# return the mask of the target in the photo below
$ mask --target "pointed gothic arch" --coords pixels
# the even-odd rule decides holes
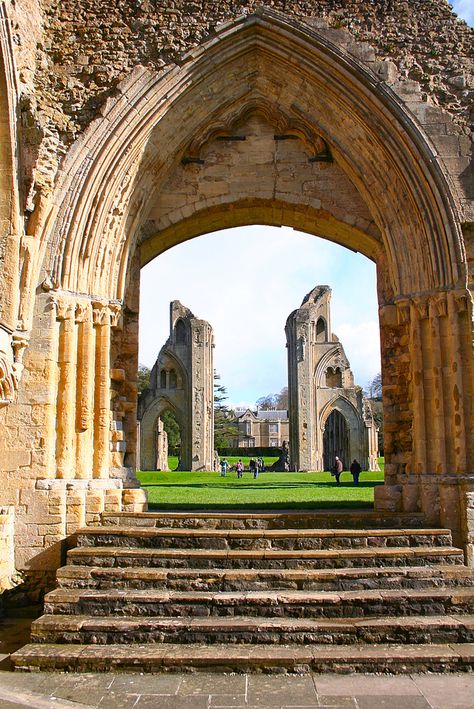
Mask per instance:
[[[52,193],[40,202],[30,224],[34,249],[25,261],[21,314],[25,329],[35,324],[27,362],[30,389],[36,387],[39,410],[28,434],[32,476],[39,481],[52,479],[65,500],[74,485],[100,490],[127,488],[126,504],[139,509],[145,504],[134,479],[139,268],[177,243],[219,228],[249,224],[288,225],[359,251],[377,263],[386,433],[386,485],[377,489],[377,509],[422,510],[428,522],[446,525],[471,549],[468,509],[474,494],[472,299],[469,289],[466,244],[461,231],[464,203],[456,167],[448,168],[427,127],[431,119],[447,126],[450,116],[430,113],[421,100],[406,97],[383,77],[384,62],[363,61],[337,37],[286,14],[261,9],[219,27],[213,36],[161,71],[136,66],[65,155]],[[48,509],[47,482],[32,493],[42,510]],[[307,356],[307,332],[298,333],[299,357]],[[30,400],[25,388],[19,392],[19,406]],[[30,548],[22,557],[27,564],[36,551]],[[37,440],[45,441],[39,454]],[[314,437],[310,426],[304,434]]]

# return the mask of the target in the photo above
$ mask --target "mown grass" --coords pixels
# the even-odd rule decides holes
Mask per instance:
[[[238,479],[233,471],[225,477],[221,477],[220,473],[182,472],[140,472],[136,474],[143,487],[147,490],[150,509],[238,509],[242,510],[285,509],[373,508],[374,488],[383,483],[383,472],[376,473],[362,472],[358,488],[353,485],[352,476],[347,472],[342,473],[340,486],[336,485],[333,477],[328,473],[261,473],[255,481],[252,474],[245,472],[242,479]]]

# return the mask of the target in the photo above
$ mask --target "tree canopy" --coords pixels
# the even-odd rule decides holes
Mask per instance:
[[[225,403],[228,397],[227,391],[226,387],[222,384],[220,375],[214,371],[214,447],[218,449],[232,446],[234,440],[238,435],[238,429],[234,411]]]
[[[137,380],[138,388],[138,392],[140,393],[149,387],[150,381],[151,369],[145,365],[140,364],[138,368],[138,376]]]
[[[284,410],[288,409],[288,387],[283,387],[278,394],[268,394],[259,398],[256,402],[259,409],[264,410],[269,410],[273,409]]]

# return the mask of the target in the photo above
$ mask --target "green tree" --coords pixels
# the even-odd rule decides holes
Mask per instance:
[[[238,436],[238,427],[234,411],[228,407],[226,403],[228,396],[226,387],[222,384],[220,375],[214,371],[214,447],[217,449],[227,447],[232,447],[233,439]]]
[[[288,409],[288,387],[283,387],[278,394],[268,394],[259,398],[256,402],[257,407],[261,410],[267,410],[276,409],[283,410]]]
[[[144,365],[140,364],[138,368],[138,392],[140,393],[149,387],[150,381],[151,372],[150,368]]]
[[[181,444],[181,437],[179,424],[173,411],[167,410],[162,413],[160,417],[163,423],[163,426],[168,436],[168,450],[169,454],[179,455],[179,452]]]
[[[379,451],[382,456],[384,453],[384,423],[383,416],[382,393],[382,380],[381,373],[378,373],[368,384],[366,389],[364,391],[365,396],[369,399],[371,403],[374,420],[378,428],[378,441]]]
[[[368,384],[364,392],[365,396],[371,400],[382,400],[382,380],[381,373],[378,373]]]
[[[288,410],[288,387],[283,387],[277,396],[275,395],[276,408],[280,410]]]

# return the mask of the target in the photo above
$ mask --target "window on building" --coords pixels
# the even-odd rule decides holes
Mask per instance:
[[[327,340],[327,329],[325,320],[321,317],[317,320],[316,327],[316,342],[323,342]]]
[[[169,374],[169,383],[170,389],[176,389],[177,387],[177,379],[176,370],[172,369]]]
[[[162,369],[160,373],[160,388],[165,389],[166,387],[166,370]]]
[[[278,433],[278,423],[272,423],[270,424],[269,425],[269,433]]]
[[[342,371],[338,368],[329,367],[326,372],[326,386],[332,388],[338,388],[342,387]]]
[[[270,447],[278,447],[278,439],[270,439]]]
[[[184,322],[181,319],[177,321],[175,328],[175,334],[176,344],[185,344],[186,342],[186,330]]]

